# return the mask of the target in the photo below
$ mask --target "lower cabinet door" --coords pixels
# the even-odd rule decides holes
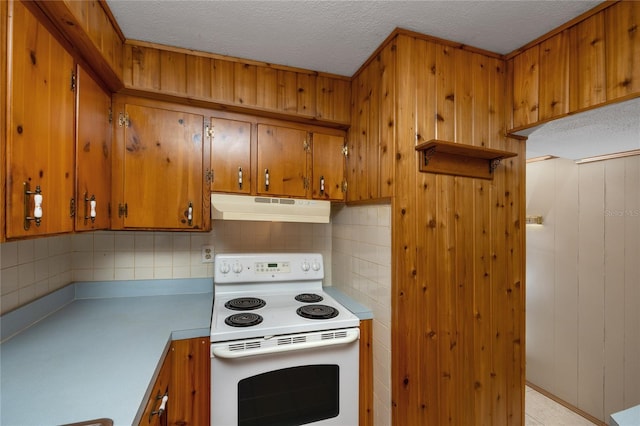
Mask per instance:
[[[153,387],[152,392],[147,401],[146,407],[138,426],[168,426],[168,416],[171,411],[170,407],[172,404],[170,390],[170,386],[172,363],[172,351],[169,351],[164,361],[159,374]],[[164,410],[160,410],[163,400],[166,395],[168,398],[164,406]]]

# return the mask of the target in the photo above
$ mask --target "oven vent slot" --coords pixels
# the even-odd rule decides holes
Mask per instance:
[[[344,338],[348,335],[346,331],[338,331],[336,332],[330,332],[322,333],[321,338],[321,340],[330,340],[340,338]]]
[[[306,336],[293,336],[295,337],[291,337],[279,338],[277,342],[278,345],[285,345],[294,344],[305,343],[307,340]]]
[[[258,341],[251,341],[253,342],[239,343],[231,344],[227,347],[231,351],[240,351],[252,349],[256,349],[261,347],[261,343]]]

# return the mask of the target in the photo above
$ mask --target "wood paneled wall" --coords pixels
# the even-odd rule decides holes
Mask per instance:
[[[543,226],[527,226],[527,282],[528,290],[527,313],[527,377],[529,381],[602,421],[608,421],[610,414],[640,403],[640,313],[637,308],[640,295],[640,156],[579,165],[565,158],[527,164],[527,212],[543,215]]]
[[[6,151],[6,98],[3,96],[0,102],[0,139],[2,142],[0,145],[0,205],[3,209],[0,213],[0,243],[5,241],[5,214],[6,210],[5,201],[6,157],[5,159]],[[2,27],[0,30],[0,93],[7,94],[7,52],[8,28],[7,24],[8,2],[4,1],[0,3],[0,23],[2,23]]]
[[[349,78],[251,61],[246,61],[219,55],[197,52],[140,42],[127,41],[125,45],[123,78],[126,90],[145,92],[147,96],[160,95],[171,95],[180,98],[213,103],[228,110],[262,112],[316,121],[323,124],[346,128],[350,122],[350,96],[351,84]]]
[[[511,114],[509,128],[515,131],[531,128],[543,122],[587,109],[640,96],[640,2],[634,1],[605,2],[592,11],[533,42],[508,56],[510,79],[512,86],[512,92],[508,99]]]
[[[400,31],[354,77],[365,90],[354,89],[356,106],[361,118],[354,117],[355,134],[364,134],[369,147],[381,146],[380,127],[392,127],[394,145],[390,147],[392,191],[392,413],[393,425],[521,425],[524,420],[524,228],[524,143],[505,138],[504,98],[505,90],[505,62],[498,57],[465,49],[427,37]],[[515,152],[520,154],[499,166],[492,181],[418,172],[417,144],[433,138]],[[380,69],[386,69],[394,78],[395,105],[389,121],[383,113],[370,114],[376,99],[366,87],[380,87]],[[359,156],[366,168],[373,164]]]

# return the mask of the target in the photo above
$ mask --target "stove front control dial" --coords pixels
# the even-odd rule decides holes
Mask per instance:
[[[242,264],[238,263],[235,263],[232,268],[232,269],[234,273],[238,273],[242,272],[243,268]]]
[[[310,267],[310,265],[307,261],[303,261],[301,265],[301,269],[306,272],[309,271]]]
[[[222,274],[226,274],[230,272],[230,265],[226,263],[221,263],[219,267],[219,270]]]

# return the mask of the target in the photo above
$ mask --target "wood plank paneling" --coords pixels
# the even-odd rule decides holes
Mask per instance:
[[[600,13],[589,18],[570,29],[571,47],[569,52],[570,58],[570,78],[569,85],[570,105],[569,110],[574,111],[600,104],[606,101],[605,54],[604,14]]]
[[[611,100],[640,92],[640,2],[634,1],[621,1],[605,10],[606,48],[607,99]]]
[[[8,8],[8,2],[0,2],[0,24],[1,22],[4,30],[0,30],[0,92],[5,94],[9,97],[11,96],[7,91],[7,62],[8,54],[7,48]],[[4,212],[0,216],[0,243],[5,241],[5,211],[6,206],[5,201],[6,158],[6,147],[5,142],[0,149],[0,204]],[[5,138],[7,134],[6,129],[6,100],[0,101],[0,137]]]
[[[208,338],[192,338],[194,339],[176,340],[171,343],[171,361],[172,365],[171,372],[170,396],[169,425],[182,426],[200,426],[210,424],[210,382],[211,378],[210,371],[211,360],[210,355],[210,346]]]
[[[373,426],[374,422],[373,391],[374,387],[373,366],[373,320],[364,320],[360,322],[360,347],[359,358],[360,380],[359,387],[360,391],[359,396],[359,426]]]
[[[351,82],[348,78],[287,67],[238,59],[202,52],[198,52],[143,42],[127,42],[124,48],[123,63],[123,77],[126,93],[139,95],[144,91],[146,96],[167,100],[166,96],[173,96],[172,101],[183,99],[185,104],[196,100],[201,104],[212,103],[214,107],[234,107],[237,112],[254,112],[259,114],[297,117],[301,121],[313,121],[315,125],[320,120],[338,127],[346,128],[350,121],[350,100]]]
[[[528,49],[512,59],[513,75],[513,99],[512,103],[513,113],[513,128],[517,128],[529,125],[538,121],[539,91],[539,46],[537,45]]]
[[[541,84],[539,84],[539,119],[543,120],[569,113],[569,61],[570,33],[568,29],[540,43],[539,52],[539,77]]]

